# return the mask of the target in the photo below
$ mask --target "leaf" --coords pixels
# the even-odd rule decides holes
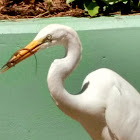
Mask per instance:
[[[140,6],[140,0],[139,0],[138,5],[139,8]]]
[[[84,4],[85,11],[89,11],[88,12],[90,16],[94,16],[98,14],[99,12],[99,7],[95,1],[89,2],[86,1]]]
[[[125,5],[128,1],[129,0],[121,0]]]
[[[121,1],[122,0],[101,0],[107,5],[112,5]],[[123,1],[128,1],[126,0],[125,0]]]
[[[66,0],[67,5],[68,4],[76,0]]]
[[[88,12],[90,16],[94,16],[98,14],[99,12],[99,6],[96,6],[96,8],[95,6],[93,10],[88,10]]]

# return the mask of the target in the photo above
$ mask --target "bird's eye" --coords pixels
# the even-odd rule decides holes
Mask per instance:
[[[48,34],[46,38],[47,43],[48,42],[51,42],[52,40],[52,35]]]

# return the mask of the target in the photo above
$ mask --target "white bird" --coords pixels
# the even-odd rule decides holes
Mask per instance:
[[[47,80],[50,93],[58,108],[62,110],[66,114],[80,123],[85,129],[92,139],[97,140],[140,140],[140,96],[137,90],[132,86],[129,83],[116,73],[114,71],[104,68],[99,69],[87,75],[83,83],[82,89],[82,93],[78,95],[72,95],[64,88],[63,83],[67,76],[71,73],[78,63],[81,57],[81,53],[82,49],[80,40],[77,34],[74,30],[69,27],[63,25],[55,24],[51,24],[46,27],[39,32],[32,42],[22,49],[17,51],[11,58],[3,67],[2,72],[7,70],[15,65],[24,59],[33,54],[42,48],[46,48],[57,45],[63,45],[66,51],[66,54],[64,58],[54,60],[49,70]]]

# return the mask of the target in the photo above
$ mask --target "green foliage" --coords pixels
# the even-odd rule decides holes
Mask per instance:
[[[103,14],[106,15],[113,12],[121,11],[122,14],[127,14],[131,12],[132,10],[135,11],[140,11],[140,0],[66,0],[67,3],[70,3],[81,6],[82,4],[82,8],[86,11],[88,12],[88,13],[91,17],[96,16],[99,14]]]
[[[70,3],[76,0],[66,0],[66,3]]]
[[[85,11],[89,11],[88,12],[90,16],[94,16],[98,14],[99,12],[99,7],[97,3],[95,2],[97,1],[90,1],[92,2],[88,1],[84,1],[84,3],[83,3]]]

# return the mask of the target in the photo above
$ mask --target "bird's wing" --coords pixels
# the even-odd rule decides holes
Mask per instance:
[[[118,140],[140,140],[140,132],[139,134],[140,128],[140,97],[136,90],[128,83],[124,80],[120,79],[119,82],[122,82],[120,87],[119,87],[116,86],[112,87],[112,97],[111,95],[107,102],[107,105],[105,113],[105,117],[109,132],[112,136]]]

